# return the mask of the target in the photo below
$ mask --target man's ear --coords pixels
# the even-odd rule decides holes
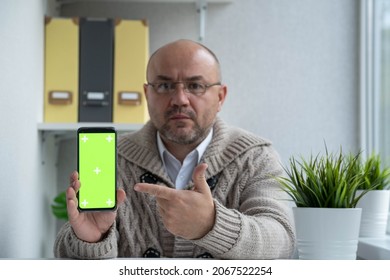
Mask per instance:
[[[148,86],[145,82],[143,86],[144,94],[147,101],[148,99]]]
[[[219,101],[218,104],[218,112],[221,111],[222,107],[223,104],[226,98],[227,94],[227,86],[223,84],[220,87],[218,94]]]

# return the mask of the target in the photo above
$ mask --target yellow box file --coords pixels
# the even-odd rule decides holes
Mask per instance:
[[[44,100],[44,122],[78,122],[78,103],[79,55],[79,33],[78,20],[70,18],[46,18],[45,23],[45,81],[44,85],[45,89]]]
[[[113,123],[128,123],[141,124],[146,122],[149,119],[147,106],[143,90],[143,85],[146,80],[146,70],[149,53],[149,28],[146,21],[136,20],[117,20],[115,28],[114,87]]]

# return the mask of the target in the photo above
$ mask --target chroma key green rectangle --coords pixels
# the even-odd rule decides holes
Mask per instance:
[[[80,128],[78,131],[78,168],[80,184],[81,184],[78,194],[78,206],[80,210],[112,210],[116,208],[116,133],[114,129],[106,128],[102,129],[96,128]]]

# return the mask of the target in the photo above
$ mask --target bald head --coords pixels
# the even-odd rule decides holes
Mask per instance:
[[[183,70],[194,64],[203,65],[207,67],[214,72],[213,79],[221,80],[221,73],[219,60],[211,50],[199,43],[194,41],[181,39],[167,44],[156,50],[150,57],[147,67],[147,78],[148,82],[152,81],[155,77],[154,77],[160,70],[158,69],[164,68],[181,67]]]

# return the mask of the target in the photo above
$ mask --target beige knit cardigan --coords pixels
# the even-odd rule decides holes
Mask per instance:
[[[132,187],[139,181],[154,182],[174,189],[173,183],[164,170],[158,151],[156,140],[156,131],[153,125],[149,122],[139,131],[122,136],[118,142],[118,188],[124,188],[127,194],[127,201],[118,207],[117,219],[105,238],[97,243],[87,243],[77,238],[70,225],[66,223],[60,230],[55,241],[54,250],[55,257],[68,258],[97,259],[123,257],[143,257],[152,256],[180,258],[207,257],[222,259],[265,259],[288,258],[292,256],[295,244],[294,225],[286,194],[282,191],[274,176],[279,176],[283,172],[277,155],[270,142],[238,128],[229,127],[218,118],[214,126],[213,138],[201,160],[209,165],[206,174],[214,198],[216,213],[215,225],[210,232],[199,240],[187,240],[174,236],[166,230],[156,210],[155,198],[147,194],[135,192]],[[190,182],[189,188],[194,183]]]

